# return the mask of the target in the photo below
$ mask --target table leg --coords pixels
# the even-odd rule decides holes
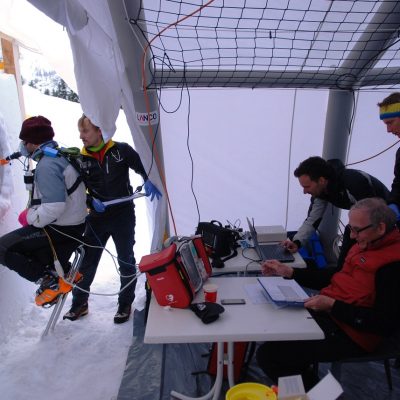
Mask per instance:
[[[212,400],[218,400],[220,396],[222,386],[223,376],[224,352],[224,342],[217,342],[217,368],[215,381],[213,386],[209,392],[203,396],[199,397],[192,397],[184,395],[174,391],[171,391],[171,396],[178,399],[183,400],[207,400],[212,398]]]
[[[234,357],[234,343],[232,342],[228,342],[227,345],[227,372],[229,387],[231,387],[235,385],[234,378],[234,363],[233,365]]]

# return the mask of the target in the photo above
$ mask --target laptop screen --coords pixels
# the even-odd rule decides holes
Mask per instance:
[[[249,227],[251,237],[256,251],[261,260],[266,261],[264,260],[276,259],[281,262],[294,262],[294,256],[282,246],[279,244],[264,244],[260,245],[257,236],[257,232],[254,226],[254,219],[251,220],[246,216]]]
[[[252,217],[252,221],[247,217],[246,216],[248,224],[251,237],[255,246],[259,245],[258,244],[257,235],[257,233],[254,226],[254,220]]]

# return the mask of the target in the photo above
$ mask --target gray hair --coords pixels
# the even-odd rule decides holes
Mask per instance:
[[[358,209],[359,210],[365,210],[369,216],[370,222],[375,227],[379,225],[379,223],[384,223],[386,227],[386,232],[389,232],[394,229],[396,225],[397,217],[395,213],[386,203],[382,198],[374,197],[372,198],[367,198],[360,200],[351,207],[350,211]]]

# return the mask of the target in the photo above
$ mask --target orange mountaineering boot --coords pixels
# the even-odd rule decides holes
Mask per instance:
[[[72,285],[67,282],[63,279],[57,276],[55,272],[50,271],[42,278],[40,282],[40,286],[36,292],[35,302],[37,306],[42,306],[49,307],[53,305],[57,302],[59,296],[67,293],[72,290]],[[82,274],[78,272],[75,277],[74,282],[75,283],[79,282],[82,278]]]

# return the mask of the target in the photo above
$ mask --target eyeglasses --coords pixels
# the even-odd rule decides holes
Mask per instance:
[[[367,229],[372,227],[373,225],[374,224],[370,224],[366,226],[361,228],[355,227],[352,226],[348,224],[347,226],[353,234],[358,234]]]

